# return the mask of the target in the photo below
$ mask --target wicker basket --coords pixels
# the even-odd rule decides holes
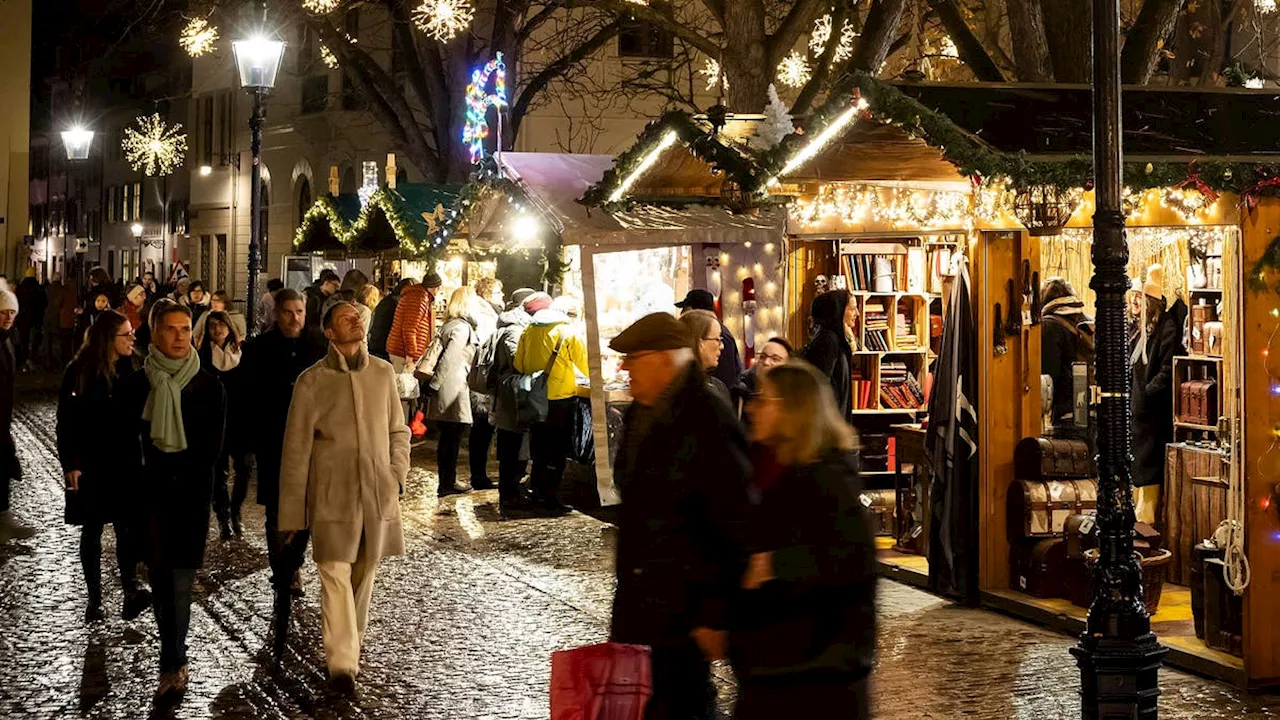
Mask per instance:
[[[1141,567],[1141,577],[1144,604],[1149,615],[1153,616],[1158,612],[1162,590],[1165,566],[1172,561],[1172,553],[1166,549],[1142,549],[1134,552],[1139,556]],[[1085,552],[1086,565],[1091,573],[1094,565],[1099,557],[1099,551],[1094,548]]]

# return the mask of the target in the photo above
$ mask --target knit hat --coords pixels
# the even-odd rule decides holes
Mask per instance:
[[[537,292],[536,290],[529,288],[520,288],[515,290],[511,294],[511,301],[514,306],[523,306],[524,301]]]
[[[1164,276],[1163,268],[1161,264],[1157,263],[1150,266],[1147,271],[1146,280],[1142,290],[1147,296],[1158,299],[1163,298],[1164,294],[1163,286]]]
[[[525,312],[531,315],[539,311],[551,308],[553,301],[550,295],[544,292],[535,292],[524,300],[523,305]]]
[[[433,271],[426,275],[421,284],[428,289],[442,287],[442,280],[439,274]]]
[[[20,309],[17,297],[10,289],[7,281],[0,279],[0,312],[5,311],[12,311],[16,312]]]

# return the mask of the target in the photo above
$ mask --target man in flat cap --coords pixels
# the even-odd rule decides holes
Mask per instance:
[[[723,658],[726,603],[743,571],[742,526],[746,511],[749,470],[746,441],[731,411],[711,394],[691,350],[687,329],[668,313],[655,313],[642,318],[613,339],[609,347],[625,355],[622,367],[629,372],[632,403],[626,414],[613,474],[621,496],[616,568],[617,582],[610,638],[616,642],[649,645],[652,649],[652,694],[646,714],[646,720],[701,720],[714,717],[714,690],[710,680],[710,660]]]

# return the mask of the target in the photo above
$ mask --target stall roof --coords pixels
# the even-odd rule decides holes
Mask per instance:
[[[918,137],[913,137],[896,127],[863,118],[853,125],[844,135],[816,157],[780,179],[789,183],[818,182],[868,182],[887,181],[910,182],[968,182],[954,166],[945,160],[942,153]]]
[[[676,245],[694,242],[717,243],[768,242],[784,235],[786,213],[781,208],[765,208],[754,214],[734,214],[718,207],[703,205],[686,205],[681,207],[631,206],[624,211],[610,212],[598,208],[590,209],[577,201],[587,189],[598,183],[614,165],[613,156],[601,155],[505,152],[497,159],[503,174],[521,187],[546,218],[558,226],[563,244],[569,245]]]

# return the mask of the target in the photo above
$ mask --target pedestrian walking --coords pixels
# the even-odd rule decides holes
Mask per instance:
[[[289,414],[280,480],[279,528],[288,534],[310,531],[313,539],[313,554],[321,579],[322,631],[329,677],[342,692],[353,693],[376,571],[381,558],[404,553],[399,501],[409,469],[409,428],[403,423],[392,365],[368,354],[358,313],[349,303],[339,303],[321,321],[330,346],[324,360],[304,372],[298,380]]]
[[[148,302],[152,301],[161,294],[153,273],[149,271],[142,273],[141,280],[141,284],[146,294],[146,298]]]
[[[261,333],[266,331],[275,323],[274,312],[275,295],[285,286],[279,278],[273,278],[267,281],[267,291],[260,296],[255,314],[255,333]]]
[[[737,380],[743,369],[740,354],[734,337],[728,329],[721,324],[720,330],[723,350],[711,375],[721,380],[727,387],[731,387]],[[697,310],[706,311],[716,315],[716,299],[708,290],[694,289],[688,292],[684,300],[675,304],[685,313]]]
[[[840,716],[856,720],[869,718],[867,680],[873,666],[876,635],[875,596],[876,581],[874,539],[862,503],[854,432],[837,409],[828,379],[806,362],[799,360],[775,367],[760,378],[760,392],[753,398],[754,440],[771,449],[782,472],[752,479],[752,505],[747,527],[748,567],[741,580],[745,592],[735,604],[728,647],[740,690],[734,716],[738,720],[775,720],[802,706],[840,708]]]
[[[651,646],[652,694],[647,710],[647,720],[715,718],[709,662],[725,656],[726,606],[738,589],[744,566],[742,544],[747,505],[748,463],[746,441],[731,410],[711,393],[689,346],[687,328],[668,313],[654,313],[640,319],[611,341],[610,347],[625,356],[622,367],[630,374],[632,403],[626,412],[613,472],[620,495],[616,565],[617,579],[611,629],[612,641]]]
[[[29,267],[15,292],[20,308],[16,321],[16,344],[19,349],[17,359],[19,367],[25,372],[29,372],[35,363],[41,343],[41,339],[47,304],[46,294],[36,277],[35,269]]]
[[[46,296],[44,321],[42,331],[41,363],[47,370],[61,370],[63,366],[59,361],[60,355],[60,308],[62,296],[62,283],[60,273],[56,271],[51,274],[49,281],[44,284],[43,288]]]
[[[225,541],[243,534],[241,510],[247,494],[251,468],[245,445],[244,420],[249,413],[248,405],[251,401],[243,392],[241,337],[233,319],[223,310],[212,310],[201,319],[205,322],[205,334],[198,351],[202,367],[221,382],[227,397],[227,428],[224,434],[223,451],[215,467],[213,505],[219,523],[221,540]],[[229,471],[233,477],[232,492],[228,494]]]
[[[532,316],[523,308],[525,300],[535,294],[535,290],[524,288],[512,292],[512,307],[498,316],[494,341],[494,356],[489,370],[486,384],[493,394],[493,404],[489,419],[496,433],[496,451],[499,467],[499,512],[508,513],[523,509],[529,504],[522,491],[520,484],[527,471],[529,455],[527,444],[527,429],[520,423],[516,398],[502,391],[504,378],[517,374],[514,363],[521,336],[532,321]]]
[[[380,300],[374,309],[369,331],[369,346],[371,354],[385,360],[389,360],[387,345],[394,321],[397,307],[402,292],[417,282],[412,278],[404,278],[397,283],[391,292]]]
[[[206,290],[202,281],[197,280],[189,283],[183,302],[192,311],[193,325],[198,324],[202,318],[211,308],[212,297]]]
[[[552,297],[539,291],[525,300],[524,307],[532,316],[531,324],[520,337],[514,364],[517,372],[527,375],[547,370],[548,413],[545,420],[534,424],[530,431],[530,446],[533,464],[531,479],[534,509],[551,514],[558,514],[570,510],[557,498],[572,440],[572,423],[578,376],[588,377],[587,356],[584,341],[573,332],[564,313],[551,309]]]
[[[852,417],[852,371],[853,351],[850,339],[857,312],[848,292],[844,290],[832,290],[818,295],[811,304],[811,317],[816,333],[803,351],[803,358],[823,373],[830,380],[837,407],[846,421]]]
[[[103,619],[101,570],[102,534],[106,525],[112,525],[115,537],[116,558],[123,596],[123,618],[133,620],[151,605],[151,593],[139,585],[136,570],[145,542],[139,536],[140,529],[132,498],[137,495],[138,478],[119,462],[121,450],[137,443],[130,434],[137,424],[122,421],[122,404],[117,391],[124,379],[140,367],[140,357],[134,353],[135,334],[127,318],[115,311],[106,311],[90,328],[85,343],[63,376],[57,410],[56,433],[58,454],[66,486],[65,521],[81,527],[79,552],[87,590],[86,623]]]
[[[160,681],[153,700],[164,707],[179,701],[187,689],[189,674],[186,640],[189,627],[193,585],[196,572],[203,564],[212,499],[214,467],[221,454],[226,411],[225,393],[216,378],[201,369],[197,354],[191,343],[191,316],[189,308],[164,301],[152,309],[153,347],[140,370],[121,381],[120,395],[124,403],[123,417],[134,423],[135,450],[125,453],[128,462],[141,464],[132,470],[141,481],[134,501],[143,508],[146,533],[150,543],[148,570],[160,643]]]
[[[695,359],[706,374],[705,382],[714,395],[725,403],[727,407],[732,407],[733,403],[728,386],[714,374],[724,349],[724,340],[721,334],[721,326],[714,313],[703,310],[686,310],[678,319],[686,327]]]
[[[471,313],[475,324],[478,346],[472,362],[472,373],[469,377],[472,420],[467,446],[470,471],[470,486],[474,489],[492,489],[495,483],[488,475],[488,459],[496,430],[490,420],[494,399],[494,388],[488,386],[488,374],[496,350],[498,318],[503,309],[501,303],[502,297],[501,282],[494,278],[486,277],[475,282]],[[473,382],[471,378],[476,378],[480,383]]]
[[[265,508],[266,538],[274,599],[274,651],[277,658],[283,655],[291,611],[291,599],[303,593],[299,571],[303,562],[308,538],[307,532],[297,533],[286,540],[278,530],[281,461],[287,420],[295,384],[302,372],[325,356],[326,344],[323,337],[306,329],[306,299],[297,291],[286,287],[277,293],[275,305],[275,322],[271,329],[247,341],[243,347],[240,367],[243,396],[252,399],[252,412],[245,418],[247,448],[254,454],[257,472],[257,502]]]
[[[0,546],[14,539],[28,539],[34,535],[34,529],[19,522],[12,512],[10,494],[12,482],[23,477],[12,434],[12,429],[17,367],[13,331],[19,308],[17,296],[8,288],[7,282],[0,281],[0,443],[4,443],[0,450]]]
[[[440,495],[470,492],[471,484],[457,480],[457,462],[462,439],[472,424],[471,394],[468,382],[468,376],[479,343],[472,314],[475,295],[470,286],[463,286],[453,292],[446,308],[445,322],[440,331],[440,350],[433,367],[420,366],[419,371],[430,376],[423,389],[428,398],[427,420],[435,424],[438,430],[437,463]],[[431,362],[429,353],[424,362]]]
[[[381,294],[376,285],[367,283],[354,293],[354,299],[366,328],[366,343],[372,332],[372,320],[374,311],[382,299]]]
[[[423,284],[409,286],[402,291],[394,312],[392,325],[386,341],[386,350],[398,373],[403,365],[414,365],[425,352],[434,332],[434,314],[433,307],[436,295],[442,283],[439,275],[433,272],[428,274]]]
[[[340,288],[341,280],[332,269],[326,268],[321,271],[315,283],[305,289],[306,303],[307,327],[311,329],[318,329],[324,302]]]
[[[209,301],[209,312],[218,311],[223,312],[231,322],[237,338],[242,342],[247,336],[247,321],[243,313],[235,308],[228,293],[222,289],[211,294]],[[194,331],[195,345],[200,348],[204,340],[208,311],[195,322]]]

